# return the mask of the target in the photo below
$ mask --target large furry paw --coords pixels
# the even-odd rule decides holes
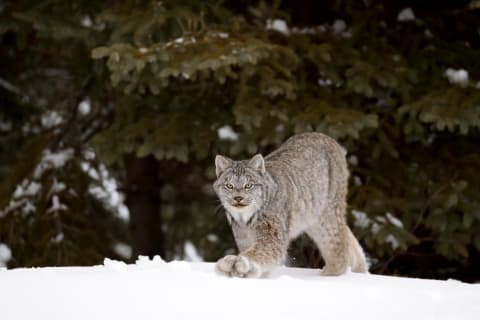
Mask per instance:
[[[232,277],[241,277],[256,278],[261,276],[261,270],[259,266],[255,263],[250,260],[246,257],[241,255],[236,256],[234,255],[227,255],[219,260],[216,264],[216,271],[221,274]]]

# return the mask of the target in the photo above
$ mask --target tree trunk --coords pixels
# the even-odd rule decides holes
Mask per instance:
[[[143,158],[139,158],[134,156],[125,156],[126,180],[126,203],[130,212],[130,229],[132,242],[133,256],[144,255],[151,257],[158,254],[163,256],[163,245],[161,227],[160,202],[160,192],[161,182],[158,178],[157,171],[157,161],[151,156]]]

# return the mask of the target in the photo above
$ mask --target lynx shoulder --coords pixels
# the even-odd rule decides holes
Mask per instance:
[[[276,150],[265,157],[257,155],[247,160],[235,161],[223,156],[218,155],[215,160],[217,179],[214,183],[214,189],[226,211],[227,218],[231,226],[239,251],[239,255],[229,255],[219,260],[216,266],[217,271],[225,275],[244,277],[259,277],[284,261],[289,243],[301,233],[306,233],[317,245],[325,261],[325,265],[322,271],[322,275],[338,275],[343,273],[349,268],[354,272],[367,272],[367,265],[363,251],[346,222],[346,200],[349,174],[344,149],[333,139],[321,133],[303,133],[290,138]]]

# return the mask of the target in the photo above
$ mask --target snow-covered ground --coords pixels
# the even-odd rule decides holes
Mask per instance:
[[[455,280],[443,281],[414,279],[350,273],[340,277],[321,277],[318,270],[280,267],[266,279],[249,279],[227,278],[214,274],[214,263],[171,262],[167,264],[158,258],[151,261],[145,258],[132,265],[106,259],[103,266],[77,267],[0,270],[0,320],[30,319],[43,320],[59,319],[66,320],[110,319],[114,320],[175,319],[287,319],[291,320],[300,319],[356,319],[408,319],[480,319],[480,284],[466,284]]]

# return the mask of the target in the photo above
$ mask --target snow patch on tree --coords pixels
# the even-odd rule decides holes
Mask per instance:
[[[230,125],[226,125],[221,127],[217,130],[219,139],[224,140],[237,141],[238,139],[238,135],[233,129]]]
[[[369,219],[366,213],[362,211],[358,210],[352,210],[352,215],[355,217],[354,226],[362,228],[367,228],[371,222],[371,219]]]
[[[54,176],[54,180],[49,192],[49,195],[57,194],[63,192],[66,188],[66,186],[64,182],[58,181],[58,178]]]
[[[14,198],[21,198],[27,196],[34,196],[41,190],[42,186],[42,185],[34,181],[29,181],[25,179],[22,183],[23,184],[17,185],[17,186],[13,195]]]
[[[110,208],[112,208],[117,217],[125,221],[129,221],[129,211],[125,204],[124,205],[125,196],[118,191],[118,182],[109,172],[105,165],[102,163],[98,166],[98,170],[92,167],[87,163],[83,163],[82,169],[88,173],[93,179],[98,180],[99,185],[93,185],[89,188],[89,192],[98,199],[105,205]]]
[[[11,260],[12,256],[11,250],[10,249],[6,244],[2,243],[0,243],[0,267],[6,267],[7,263]]]
[[[39,179],[43,174],[46,170],[53,169],[57,169],[65,166],[67,162],[71,160],[74,155],[74,148],[69,148],[53,152],[47,149],[43,152],[43,157],[39,164],[36,167],[33,176],[35,179]]]
[[[59,232],[56,236],[51,239],[51,242],[55,244],[58,244],[64,240],[64,236],[65,237],[63,232]]]
[[[89,114],[91,110],[91,103],[90,99],[85,99],[80,102],[78,106],[78,111],[80,115],[85,116]]]
[[[88,15],[84,16],[81,20],[81,25],[87,28],[88,28],[92,27],[93,23],[93,22],[90,16]]]
[[[36,197],[40,192],[42,188],[42,185],[36,181],[33,181],[28,179],[24,179],[21,183],[17,185],[13,194],[7,206],[0,211],[0,218],[12,212],[16,211],[20,212],[24,215],[27,215],[36,211],[36,205],[32,202],[32,198]]]
[[[63,122],[63,118],[62,117],[58,112],[54,111],[50,111],[41,116],[41,123],[43,128],[50,129],[59,125]]]
[[[0,132],[6,132],[11,130],[13,126],[11,122],[9,121],[3,121],[1,118],[0,121]]]
[[[329,78],[323,79],[325,78],[319,78],[318,81],[319,86],[323,87],[327,87],[332,85],[333,84],[332,80],[328,79]]]
[[[285,35],[289,35],[290,33],[290,31],[288,25],[286,21],[282,19],[272,19],[274,20],[269,19],[266,23],[266,29],[268,30],[272,30],[276,31]]]
[[[468,86],[469,82],[469,76],[468,72],[464,69],[458,69],[448,68],[445,72],[444,74],[448,81],[453,84],[457,84],[463,87],[464,87]]]
[[[400,22],[414,21],[416,18],[412,8],[411,8],[408,7],[403,9],[398,13],[397,20]]]
[[[53,195],[52,199],[52,203],[50,207],[46,212],[55,212],[53,213],[60,211],[65,211],[69,208],[66,205],[61,203],[58,195]]]
[[[390,234],[385,237],[385,242],[389,243],[392,249],[394,250],[398,248],[400,246],[399,241],[396,237],[391,234]]]
[[[130,259],[132,256],[132,247],[129,245],[125,243],[117,242],[119,243],[114,244],[113,249],[117,255],[118,254],[121,257],[125,259]]]
[[[214,243],[218,242],[219,240],[218,236],[214,234],[211,233],[206,236],[208,241]]]
[[[400,220],[391,213],[387,211],[386,216],[389,222],[399,228],[403,228],[404,227],[402,221]]]
[[[338,19],[334,21],[331,28],[332,28],[332,32],[335,34],[341,34],[346,31],[347,27],[346,23],[345,21],[341,19]]]

